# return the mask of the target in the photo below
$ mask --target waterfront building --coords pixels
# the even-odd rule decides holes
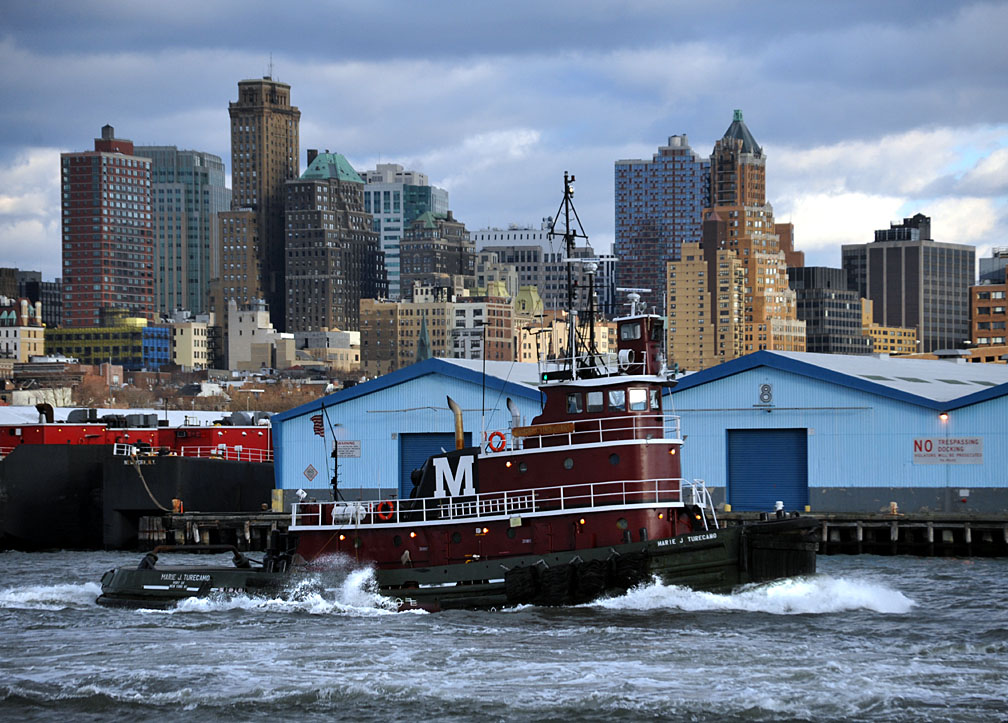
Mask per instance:
[[[286,249],[287,329],[293,331],[317,331],[333,329],[358,330],[361,298],[384,298],[388,296],[385,266],[379,244],[379,234],[373,230],[370,217],[364,209],[364,182],[341,154],[328,152],[319,154],[310,149],[308,167],[299,179],[286,182]]]
[[[400,244],[405,230],[421,215],[428,212],[445,216],[449,210],[449,195],[446,190],[429,184],[428,177],[422,173],[406,170],[399,164],[377,164],[376,168],[362,174],[365,183],[364,194],[364,209],[373,217],[373,229],[379,236],[381,249],[384,254],[388,283],[388,298],[395,300],[402,298],[402,289],[400,285]]]
[[[865,355],[816,354],[764,350],[680,378],[671,391],[671,407],[690,411],[684,422],[688,440],[682,460],[683,477],[704,479],[718,502],[726,502],[733,511],[770,511],[779,499],[787,510],[829,513],[877,513],[890,510],[893,501],[901,513],[1005,514],[1008,510],[1008,492],[1003,471],[1008,463],[1008,430],[1002,421],[1008,412],[1008,367],[1002,364],[968,363],[965,359],[931,360]]]
[[[700,156],[690,147],[687,135],[670,136],[667,145],[660,147],[650,160],[620,160],[615,163],[615,238],[613,250],[620,263],[616,272],[617,285],[621,287],[637,287],[651,290],[640,294],[645,303],[660,308],[664,305],[666,288],[665,267],[667,262],[679,260],[682,244],[700,242],[702,211],[710,206],[710,161]]]
[[[866,354],[873,351],[871,338],[864,334],[862,322],[862,304],[857,292],[848,290],[846,272],[839,268],[815,267],[787,268],[790,288],[796,292],[796,311],[798,319],[806,323],[806,351],[818,353],[849,354]]]
[[[291,105],[290,86],[266,76],[261,79],[242,80],[238,84],[238,100],[229,104],[231,140],[232,206],[234,210],[249,209],[254,216],[258,266],[245,268],[240,271],[243,276],[260,275],[255,284],[261,289],[275,327],[282,332],[286,317],[284,204],[286,196],[285,182],[299,176],[299,108]],[[222,307],[216,313],[226,316]]]
[[[94,151],[61,153],[62,262],[63,266],[63,323],[70,327],[93,327],[99,324],[103,311],[113,308],[126,309],[131,315],[153,320],[155,316],[154,285],[154,246],[151,204],[150,159],[135,154],[132,141],[115,137],[114,128],[106,124],[94,142]]]
[[[927,353],[943,349],[962,348],[965,340],[970,339],[969,290],[975,277],[975,248],[968,245],[931,240],[931,219],[919,213],[900,224],[892,223],[889,229],[876,230],[874,243],[842,245],[843,267],[848,274],[848,286],[874,302],[873,321],[881,325],[914,328],[921,343],[921,351]]]
[[[175,310],[188,310],[195,314],[204,313],[207,309],[210,282],[218,270],[219,227],[218,214],[231,208],[231,191],[225,185],[225,171],[222,159],[214,154],[192,150],[179,150],[174,146],[135,146],[135,155],[151,159],[151,197],[155,251],[154,285],[156,310],[161,314],[168,314]]]

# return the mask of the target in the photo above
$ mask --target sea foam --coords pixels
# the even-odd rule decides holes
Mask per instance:
[[[636,587],[622,596],[599,600],[591,605],[617,610],[679,609],[685,611],[724,611],[761,612],[784,615],[799,614],[820,614],[862,609],[888,614],[902,614],[908,612],[916,603],[897,590],[875,582],[818,575],[810,577],[794,578],[763,584],[743,586],[729,595],[701,592],[678,586],[663,585],[657,582]]]

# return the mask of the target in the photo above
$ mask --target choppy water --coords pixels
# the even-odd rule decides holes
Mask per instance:
[[[112,566],[137,563],[139,555],[114,553],[0,554],[0,714],[6,720],[197,720],[582,720],[1005,720],[1008,706],[1008,561],[866,557],[821,557],[819,575],[716,596],[653,584],[586,607],[560,609],[526,607],[495,612],[394,613],[367,591],[367,573],[327,582],[326,593],[307,592],[296,602],[246,598],[218,602],[198,601],[168,612],[111,610],[95,605],[101,573]]]

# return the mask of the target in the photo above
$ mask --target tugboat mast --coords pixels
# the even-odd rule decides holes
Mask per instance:
[[[588,239],[572,202],[574,191],[575,176],[565,171],[563,197],[560,208],[555,216],[547,236],[550,240],[562,235],[567,263],[567,297],[569,353],[572,378],[577,379],[576,329],[575,292],[571,265],[577,238],[583,238],[587,246]],[[591,330],[591,342],[590,351],[594,352],[594,324],[592,302],[589,298],[588,320]],[[562,212],[564,222],[563,234],[557,233],[555,220],[560,218]],[[572,213],[577,224],[576,230],[572,225],[571,219]],[[593,293],[592,284],[590,284],[589,294]]]

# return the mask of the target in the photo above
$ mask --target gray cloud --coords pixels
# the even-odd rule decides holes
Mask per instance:
[[[1008,143],[1008,57],[998,32],[1008,25],[1008,4],[917,1],[832,3],[732,1],[681,6],[653,0],[611,4],[597,2],[509,3],[400,2],[271,4],[232,0],[211,3],[182,0],[168,7],[123,1],[86,3],[7,3],[0,11],[0,90],[8,101],[0,106],[0,177],[36,148],[87,149],[105,122],[138,144],[164,143],[216,153],[230,163],[227,109],[240,79],[264,74],[272,51],[275,76],[292,84],[292,100],[302,110],[301,145],[342,152],[360,167],[395,161],[422,171],[451,191],[453,209],[470,228],[518,221],[535,223],[555,210],[559,178],[566,169],[579,176],[577,205],[592,239],[611,239],[613,224],[613,162],[620,157],[650,157],[669,135],[687,132],[695,149],[706,156],[731,120],[732,108],[742,108],[753,134],[769,149],[768,194],[780,210],[823,208],[829,198],[862,199],[864,214],[918,199],[1006,196],[1001,147]],[[35,195],[31,235],[58,257],[58,198]],[[3,200],[33,194],[0,188],[0,264],[28,231]],[[31,170],[39,188],[59,177],[36,164]],[[809,228],[806,237],[824,244],[829,236]],[[871,228],[893,219],[865,219]],[[964,151],[958,137],[975,139]]]

